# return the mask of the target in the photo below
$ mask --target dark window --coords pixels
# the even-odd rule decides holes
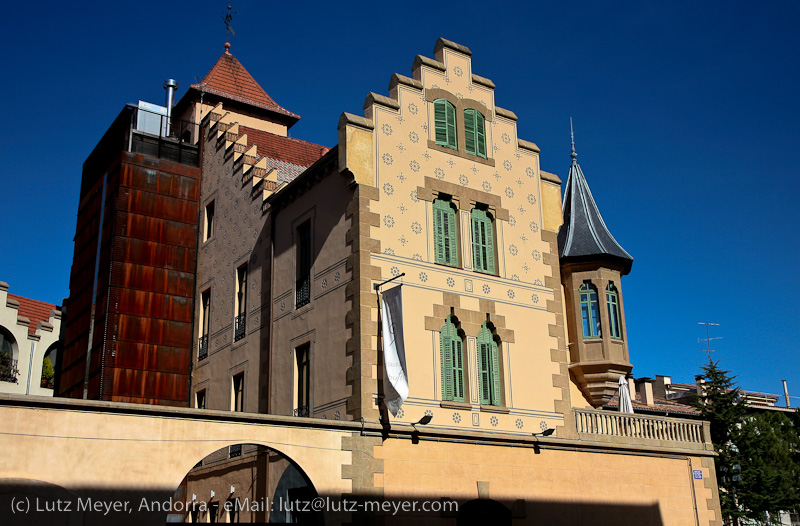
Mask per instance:
[[[206,409],[206,390],[204,389],[205,390],[201,390],[196,393],[196,408],[201,409]]]
[[[297,375],[296,408],[294,412],[294,416],[298,416],[309,417],[310,381],[310,344],[306,344],[296,349],[297,371]]]
[[[247,279],[247,266],[245,265],[237,269],[237,286],[236,305],[235,330],[234,341],[241,340],[245,335],[246,321]]]
[[[297,230],[297,242],[296,249],[297,265],[296,274],[297,278],[296,283],[296,309],[310,303],[311,264],[312,260],[311,249],[311,223],[309,221],[302,224]]]
[[[210,289],[201,293],[201,311],[200,334],[198,346],[198,361],[201,361],[207,358],[208,354],[208,341],[210,317]]]
[[[206,205],[205,222],[205,230],[204,241],[208,240],[213,236],[214,230],[214,219],[215,205],[214,201],[212,201]]]
[[[609,318],[609,334],[611,338],[618,339],[622,339],[621,322],[621,318],[619,300],[619,294],[613,283],[610,283],[606,289],[607,306]]]
[[[243,406],[244,400],[244,373],[239,373],[233,377],[233,399],[232,410],[238,412],[243,412],[244,410]]]

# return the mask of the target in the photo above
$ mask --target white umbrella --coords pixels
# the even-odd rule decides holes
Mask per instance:
[[[624,376],[620,376],[619,381],[619,411],[622,413],[634,413],[633,409],[627,380]]]

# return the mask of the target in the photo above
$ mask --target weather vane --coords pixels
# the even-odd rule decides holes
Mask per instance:
[[[227,13],[223,16],[223,20],[225,24],[226,28],[226,37],[235,36],[235,32],[230,23],[233,18],[233,14],[237,14],[234,11],[232,14],[231,10],[232,8],[230,2],[228,2]]]

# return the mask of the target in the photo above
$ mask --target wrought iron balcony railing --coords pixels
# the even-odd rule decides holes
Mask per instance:
[[[294,416],[299,417],[309,417],[309,406],[305,405],[294,409]]]
[[[310,303],[310,276],[307,275],[296,281],[296,308],[299,308]]]
[[[4,353],[2,362],[0,362],[0,381],[14,383],[18,383],[18,379],[19,371],[17,366],[18,360],[6,359],[9,355]]]
[[[245,337],[246,321],[246,315],[243,313],[235,317],[235,328],[234,341],[239,341]]]
[[[201,361],[207,358],[208,354],[208,334],[199,337],[198,348],[198,361]]]

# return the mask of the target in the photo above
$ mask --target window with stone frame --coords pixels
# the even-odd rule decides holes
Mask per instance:
[[[499,347],[494,335],[489,327],[488,322],[484,322],[478,335],[477,342],[479,372],[478,370],[480,404],[485,405],[502,406],[502,389],[501,385]]]
[[[464,375],[465,371],[464,364],[463,342],[453,321],[449,315],[441,329],[440,338],[441,377],[442,387],[442,401],[465,402],[465,386]]]
[[[459,264],[459,256],[457,218],[456,208],[450,199],[445,196],[441,196],[433,201],[433,222],[434,236],[435,262],[440,264],[457,267]]]

